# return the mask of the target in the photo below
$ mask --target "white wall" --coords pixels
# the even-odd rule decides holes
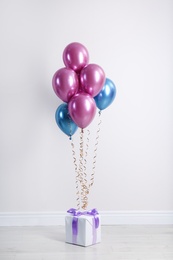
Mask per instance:
[[[173,85],[173,0],[109,0],[105,1],[93,0],[84,1],[80,0],[29,0],[7,0],[0,2],[0,142],[0,212],[35,212],[64,211],[70,207],[76,207],[75,194],[75,176],[70,143],[67,136],[59,130],[55,122],[54,117],[55,110],[62,101],[54,94],[51,83],[52,77],[55,71],[63,66],[62,53],[66,45],[74,41],[80,42],[86,46],[90,55],[90,61],[98,64],[104,68],[107,77],[113,80],[117,88],[117,95],[113,104],[102,113],[102,120],[97,159],[95,184],[90,195],[90,207],[96,206],[100,210],[156,210],[169,211],[173,210],[173,107],[172,103]],[[91,134],[95,135],[96,127],[94,123],[90,126]],[[79,143],[79,137],[78,133],[74,135],[75,145]]]

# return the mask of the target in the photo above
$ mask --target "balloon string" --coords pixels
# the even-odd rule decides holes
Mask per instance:
[[[93,187],[94,182],[95,172],[96,165],[97,153],[99,137],[100,127],[102,121],[101,120],[101,109],[99,112],[99,120],[97,128],[96,137],[96,139],[94,140],[96,140],[94,148],[93,164],[91,177],[89,187],[90,189],[92,185]]]
[[[99,111],[99,118],[100,118],[97,126],[96,139],[95,138],[96,141],[94,147],[93,164],[91,176],[90,180],[90,184],[88,186],[87,173],[87,160],[89,145],[89,138],[90,132],[87,128],[87,132],[86,149],[84,153],[84,131],[85,130],[81,129],[80,134],[79,155],[79,166],[78,168],[77,164],[75,149],[74,144],[71,136],[70,136],[72,152],[74,167],[75,167],[76,179],[75,183],[76,187],[76,193],[77,209],[80,210],[80,206],[83,210],[86,210],[88,205],[88,195],[90,191],[91,186],[93,186],[94,182],[96,163],[98,145],[101,120],[101,111]]]
[[[82,209],[86,210],[88,203],[88,199],[86,195],[87,180],[86,179],[86,172],[84,172],[84,131],[85,130],[81,129],[80,134],[80,145],[79,150],[80,148],[79,163],[79,172],[80,176],[81,190],[81,195]]]
[[[80,139],[79,154],[79,169],[80,181],[82,184],[83,178],[83,129],[81,129],[80,134]]]
[[[88,197],[89,191],[88,187],[87,174],[86,169],[87,171],[87,158],[88,154],[89,142],[89,138],[90,132],[88,128],[87,130],[87,134],[86,147],[84,156],[83,160],[84,158],[83,171],[83,178],[82,189],[83,203],[84,201],[82,208],[85,209],[86,209],[86,208],[88,204]]]
[[[87,128],[87,139],[85,152],[84,157],[84,162],[83,167],[84,173],[84,177],[87,183],[87,173],[86,175],[87,161],[88,152],[89,144],[89,138],[90,132]]]
[[[79,179],[80,177],[76,161],[75,149],[74,144],[72,138],[70,138],[71,142],[72,153],[74,166],[75,168],[76,178],[75,182],[76,188],[76,197],[77,209],[80,210],[80,197],[79,182],[80,180]]]

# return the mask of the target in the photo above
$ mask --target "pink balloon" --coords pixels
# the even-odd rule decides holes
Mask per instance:
[[[85,93],[78,93],[72,97],[68,104],[68,107],[69,113],[74,122],[81,128],[85,128],[86,127],[90,124],[94,117],[96,112],[96,104],[94,100],[89,94]]]
[[[66,47],[63,52],[63,59],[64,63],[67,68],[70,68],[77,72],[79,72],[82,68],[88,64],[89,60],[89,56],[88,51],[85,46],[77,42],[73,42],[66,46]]]
[[[58,97],[65,102],[68,102],[73,95],[77,93],[79,87],[79,83],[77,74],[72,70],[67,68],[62,68],[55,72],[55,73],[52,80],[52,85],[55,92]]]
[[[105,81],[105,74],[103,70],[99,65],[95,64],[90,64],[83,68],[80,74],[80,81],[82,90],[86,92],[92,96],[93,97],[95,97],[102,89],[104,85]]]

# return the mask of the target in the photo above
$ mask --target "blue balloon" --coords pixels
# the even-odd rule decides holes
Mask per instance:
[[[71,137],[76,131],[78,128],[78,127],[71,118],[69,114],[68,107],[69,106],[65,103],[62,103],[57,109],[55,115],[55,119],[57,124],[62,131],[63,132],[67,135]]]
[[[115,84],[109,79],[107,77],[104,85],[102,89],[98,94],[98,95],[94,97],[97,107],[101,110],[105,109],[106,108],[114,101],[116,94],[116,89]]]

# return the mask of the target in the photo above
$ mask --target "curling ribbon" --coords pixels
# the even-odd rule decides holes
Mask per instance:
[[[99,139],[100,126],[102,121],[101,120],[101,109],[99,112],[99,117],[100,119],[98,123],[98,126],[96,134],[96,142],[94,148],[93,164],[91,177],[89,187],[89,190],[92,185],[93,187],[94,182],[95,171],[96,165],[97,151],[98,147]]]
[[[89,146],[89,138],[90,132],[87,128],[87,136],[86,149],[84,152],[84,129],[81,129],[80,133],[79,154],[79,164],[77,167],[77,161],[75,151],[74,143],[71,136],[70,135],[72,153],[76,176],[76,183],[75,181],[76,187],[76,194],[77,210],[80,210],[81,207],[84,210],[86,210],[88,205],[88,197],[90,192],[90,188],[93,186],[94,182],[96,164],[99,136],[101,121],[101,111],[100,109],[99,114],[100,119],[98,123],[96,135],[96,140],[94,148],[93,164],[92,168],[92,172],[90,178],[90,180],[87,180],[87,158]]]
[[[86,210],[88,203],[88,199],[87,195],[89,193],[85,190],[87,190],[87,181],[86,176],[87,178],[86,172],[84,172],[84,162],[83,164],[84,158],[84,131],[85,130],[81,129],[80,134],[80,150],[79,167],[79,172],[81,187],[81,197],[82,205],[82,209]]]
[[[76,157],[75,153],[74,144],[72,138],[71,139],[71,146],[72,150],[73,162],[75,167],[76,179],[76,194],[77,208],[79,211],[80,207],[80,193],[79,188],[80,178],[80,174],[79,174],[77,165],[76,161]]]
[[[92,224],[93,230],[93,244],[95,244],[97,239],[96,236],[96,230],[99,226],[99,219],[97,215],[99,214],[97,210],[95,208],[90,211],[86,211],[82,212],[77,210],[73,208],[70,209],[66,212],[69,213],[73,216],[72,227],[73,243],[75,244],[77,243],[78,227],[78,217],[82,215],[87,215],[95,217],[93,219],[93,226]]]

